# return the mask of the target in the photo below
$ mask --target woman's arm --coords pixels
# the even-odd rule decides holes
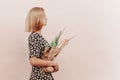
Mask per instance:
[[[47,61],[39,58],[33,57],[31,58],[30,59],[30,64],[36,66],[51,66],[55,67],[59,65],[55,62],[53,61]]]

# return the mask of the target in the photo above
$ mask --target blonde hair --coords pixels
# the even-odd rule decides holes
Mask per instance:
[[[46,19],[45,13],[43,8],[37,7],[32,8],[29,12],[28,12],[25,23],[25,31],[28,32],[33,32],[41,30],[42,27],[46,25],[47,22]]]

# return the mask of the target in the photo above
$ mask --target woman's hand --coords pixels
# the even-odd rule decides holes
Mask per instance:
[[[54,68],[52,67],[44,67],[41,69],[45,72],[54,72]]]
[[[52,66],[43,67],[42,70],[42,71],[47,72],[56,72],[60,69],[59,68],[58,64],[54,61],[52,61]]]
[[[53,72],[55,72],[59,71],[59,66],[55,61],[55,65],[53,66],[54,70]]]

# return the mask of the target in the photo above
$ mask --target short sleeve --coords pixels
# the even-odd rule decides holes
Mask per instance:
[[[32,56],[37,57],[38,57],[39,53],[38,38],[35,34],[31,34],[29,37],[28,41],[29,47],[29,52],[30,50],[29,54],[29,58],[34,57]]]

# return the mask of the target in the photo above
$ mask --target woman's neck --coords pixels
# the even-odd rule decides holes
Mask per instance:
[[[36,33],[40,34],[41,35],[42,35],[41,31],[36,31]]]

